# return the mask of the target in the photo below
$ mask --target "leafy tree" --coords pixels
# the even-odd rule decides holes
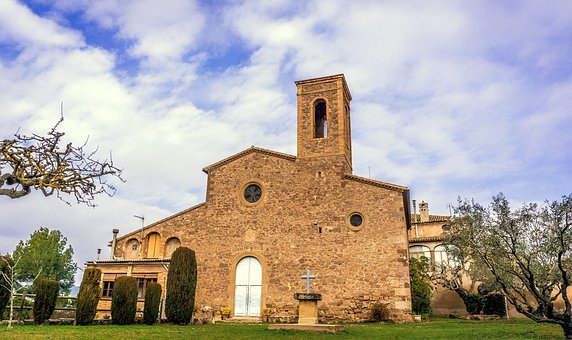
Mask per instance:
[[[97,268],[89,268],[85,269],[77,299],[76,314],[76,324],[81,325],[89,325],[93,320],[97,311],[97,307],[101,294],[100,282],[101,274],[101,270]]]
[[[572,195],[564,196],[561,201],[546,202],[542,206],[535,203],[524,204],[518,209],[512,211],[504,195],[498,194],[487,207],[468,200],[459,200],[448,236],[450,243],[456,246],[459,255],[471,263],[484,267],[495,280],[509,301],[522,314],[539,323],[552,323],[560,325],[566,338],[571,340],[572,314],[572,306],[567,290],[570,286],[572,267]],[[564,303],[563,308],[556,304],[558,298]]]
[[[74,283],[74,276],[78,266],[73,261],[73,250],[71,245],[67,245],[67,240],[59,230],[50,230],[46,228],[41,228],[30,235],[30,237],[26,242],[20,241],[13,253],[14,260],[19,262],[19,267],[17,281],[32,283],[36,277],[38,272],[41,270],[40,278],[55,280],[60,282],[60,286],[63,294],[68,294],[70,289]]]
[[[168,272],[166,294],[166,314],[168,321],[177,324],[189,324],[194,308],[195,294],[197,274],[197,263],[194,251],[186,247],[178,247],[172,255]]]
[[[87,153],[84,149],[86,143],[80,146],[75,146],[71,143],[61,146],[64,133],[57,131],[58,126],[63,120],[63,115],[46,137],[34,134],[30,136],[16,133],[12,139],[0,140],[0,194],[14,199],[29,195],[32,188],[39,190],[46,196],[52,196],[55,192],[57,197],[65,201],[61,194],[73,195],[78,203],[84,203],[90,206],[94,206],[93,200],[95,195],[103,193],[113,196],[116,190],[112,184],[107,181],[107,177],[111,176],[123,181],[121,177],[122,170],[114,166],[112,158],[108,160],[100,161],[94,158],[97,150]]]
[[[427,315],[431,313],[431,286],[429,282],[429,260],[423,256],[419,260],[415,258],[410,258],[410,275],[411,285],[412,309],[414,313],[422,315]]]
[[[136,278],[129,276],[122,276],[116,278],[112,295],[111,315],[113,324],[125,325],[134,323],[135,318],[138,293],[138,286]]]
[[[53,280],[41,279],[38,283],[35,296],[34,301],[33,309],[34,319],[37,324],[41,324],[48,320],[52,314],[55,309],[58,294],[59,290],[59,283]]]
[[[160,284],[156,283],[149,283],[146,289],[145,295],[144,310],[144,322],[150,326],[156,322],[159,311],[160,301],[162,289]]]

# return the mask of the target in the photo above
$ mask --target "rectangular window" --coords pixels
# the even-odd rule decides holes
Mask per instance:
[[[105,298],[111,298],[113,290],[114,284],[115,279],[120,276],[126,276],[126,273],[103,273],[102,278],[103,283],[102,292],[102,297]]]
[[[112,296],[113,289],[114,285],[114,281],[104,281],[103,284],[103,288],[102,297],[111,298]]]
[[[145,292],[148,284],[151,283],[157,283],[157,278],[137,278],[138,284],[138,298],[142,298],[141,299],[145,297]]]

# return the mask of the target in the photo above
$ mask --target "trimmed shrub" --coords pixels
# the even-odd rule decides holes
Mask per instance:
[[[428,315],[432,312],[431,305],[431,286],[429,282],[429,277],[428,273],[429,269],[429,263],[427,257],[421,257],[419,261],[415,258],[410,258],[410,273],[411,287],[412,309],[413,313],[423,315]]]
[[[506,317],[507,313],[506,309],[506,305],[504,295],[499,293],[490,293],[484,297],[483,312],[488,315],[497,315],[501,317]]]
[[[44,323],[52,314],[55,308],[59,290],[60,286],[58,281],[43,279],[39,280],[36,290],[36,293],[34,301],[33,312],[35,323],[40,324]]]
[[[373,304],[372,305],[370,311],[370,316],[372,320],[376,322],[387,321],[389,320],[389,313],[388,304],[386,303],[382,303],[378,301]]]
[[[188,324],[191,319],[194,307],[195,294],[197,274],[197,265],[194,251],[186,247],[180,247],[175,250],[171,257],[167,280],[166,299],[166,304],[165,309],[167,318],[171,323],[178,324]]]
[[[160,301],[162,289],[160,284],[156,283],[149,283],[146,288],[145,296],[144,313],[143,319],[145,324],[151,325],[155,323],[158,317]]]
[[[134,323],[136,313],[136,309],[138,294],[138,286],[136,278],[129,276],[116,277],[112,294],[111,315],[113,324],[125,325]]]
[[[0,274],[0,320],[2,320],[3,313],[10,300],[10,290],[7,288],[9,285],[2,275]],[[8,256],[0,256],[0,272],[6,274],[9,278],[11,275],[10,266],[14,265],[13,260]]]
[[[101,294],[100,282],[101,274],[101,270],[96,268],[89,268],[85,269],[77,299],[76,314],[76,325],[88,325],[92,323],[97,311],[97,307]]]

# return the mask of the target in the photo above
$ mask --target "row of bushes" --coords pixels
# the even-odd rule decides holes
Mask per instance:
[[[168,273],[167,294],[165,309],[168,321],[177,324],[188,324],[191,319],[194,307],[197,272],[197,265],[194,251],[185,247],[179,247],[172,255]],[[113,323],[122,325],[134,323],[135,319],[138,294],[137,278],[126,276],[116,278],[112,295],[111,315]],[[90,325],[95,317],[99,300],[101,296],[100,279],[102,274],[100,269],[94,268],[87,268],[84,273],[77,300],[76,313],[76,325]],[[59,290],[59,281],[41,279],[37,287],[33,308],[35,323],[42,324],[51,316],[55,309]],[[161,285],[156,283],[149,283],[146,288],[143,319],[146,324],[154,324],[159,313],[160,299],[162,291]],[[9,291],[5,288],[8,294],[0,294],[0,311],[3,310],[9,298]]]
[[[168,321],[177,324],[188,324],[192,316],[194,305],[197,271],[197,265],[194,251],[185,247],[179,247],[172,255],[167,278],[167,294],[165,310]],[[132,324],[135,320],[138,291],[137,279],[129,276],[116,277],[112,295],[111,314],[112,322],[119,325]],[[84,273],[78,296],[76,315],[76,325],[87,325],[91,324],[95,316],[101,292],[100,285],[101,270],[94,268],[87,268]],[[149,283],[146,289],[143,319],[146,324],[152,324],[156,322],[159,311],[160,300],[162,289],[158,283]]]

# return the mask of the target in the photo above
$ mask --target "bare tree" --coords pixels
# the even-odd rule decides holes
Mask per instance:
[[[19,291],[18,284],[16,277],[18,276],[18,270],[19,258],[13,263],[8,256],[0,256],[0,258],[5,264],[8,270],[5,273],[4,271],[0,272],[6,285],[3,284],[2,287],[10,291],[10,308],[9,319],[7,327],[8,329],[12,328],[13,319],[13,315],[14,307],[13,309],[14,299],[14,295]],[[37,278],[40,274],[42,270],[41,267],[36,277]]]
[[[509,301],[522,314],[539,323],[551,323],[560,325],[566,339],[571,339],[572,319],[572,306],[567,291],[571,284],[572,260],[572,195],[564,196],[561,201],[547,202],[543,205],[533,203],[524,205],[519,209],[512,211],[505,196],[498,194],[487,208],[473,201],[460,200],[448,234],[450,242],[455,245],[466,259],[487,269]]]
[[[114,166],[111,154],[109,160],[102,161],[95,159],[96,150],[92,152],[86,152],[84,148],[87,142],[80,146],[75,146],[70,143],[64,146],[60,145],[64,134],[56,130],[63,120],[63,114],[60,119],[46,136],[42,136],[34,134],[30,136],[16,133],[13,138],[0,141],[0,194],[15,199],[28,195],[32,188],[39,190],[46,196],[56,194],[58,198],[69,204],[61,194],[73,195],[78,203],[84,203],[90,206],[95,206],[93,202],[95,195],[103,193],[113,196],[116,190],[112,183],[108,181],[109,176],[125,181],[121,178],[122,170]]]

